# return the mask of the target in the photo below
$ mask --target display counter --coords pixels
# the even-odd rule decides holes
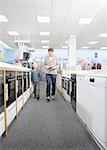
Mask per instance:
[[[8,129],[8,128],[10,124],[11,124],[15,117],[18,118],[19,111],[20,111],[29,98],[31,94],[33,91],[33,87],[31,83],[31,70],[28,68],[12,65],[0,62],[0,136],[5,135],[6,137]]]

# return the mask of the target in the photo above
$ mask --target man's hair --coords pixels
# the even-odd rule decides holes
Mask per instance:
[[[53,52],[55,50],[53,48],[49,48],[48,51],[49,53],[49,51]]]

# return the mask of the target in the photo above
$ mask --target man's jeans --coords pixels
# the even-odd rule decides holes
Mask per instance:
[[[52,82],[52,91],[51,95],[55,96],[53,95],[55,95],[56,85],[56,76],[58,75],[52,74],[46,74],[46,80],[47,84],[46,91],[46,96],[50,96],[51,84]]]

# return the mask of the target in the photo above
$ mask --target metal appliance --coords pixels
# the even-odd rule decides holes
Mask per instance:
[[[27,88],[26,81],[26,72],[23,72],[24,85],[24,93],[26,90],[26,86]]]
[[[64,74],[62,77],[62,94],[65,100],[69,102],[70,102],[70,92],[71,94],[70,89],[70,78],[69,74]]]
[[[0,71],[0,113],[2,113],[4,109],[4,86],[3,73],[4,72]]]
[[[71,81],[70,79],[71,85],[70,83],[71,89],[71,103],[72,107],[76,113],[76,74],[71,74]]]
[[[18,72],[17,75],[17,98],[22,95],[22,72]]]
[[[7,88],[8,93],[5,93],[9,96],[8,97],[6,100],[6,105],[7,103],[6,107],[7,107],[16,100],[15,89],[15,73],[10,71],[7,71],[6,74],[6,83],[8,90]]]

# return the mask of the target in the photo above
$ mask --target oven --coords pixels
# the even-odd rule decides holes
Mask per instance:
[[[4,82],[3,71],[0,71],[0,112],[1,114],[4,110]]]
[[[16,100],[15,86],[15,72],[10,71],[6,71],[6,107],[7,107],[11,104]]]
[[[67,77],[62,77],[62,94],[65,100],[69,102],[70,102],[70,79]]]
[[[72,107],[76,113],[76,74],[71,74],[71,86],[70,84],[71,88],[71,103]]]
[[[22,72],[18,72],[17,75],[17,98],[22,95]]]

